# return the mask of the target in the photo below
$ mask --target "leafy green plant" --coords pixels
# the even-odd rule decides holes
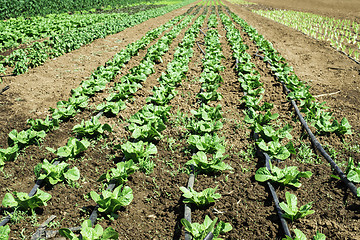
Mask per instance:
[[[63,101],[59,101],[57,104],[57,108],[55,109],[50,107],[50,111],[52,112],[52,118],[59,120],[63,120],[64,121],[76,115],[77,111],[74,105],[70,104],[69,102]]]
[[[45,119],[46,120],[38,119],[31,119],[27,120],[27,124],[30,125],[33,130],[38,131],[42,131],[42,130],[46,132],[53,130],[55,130],[59,128],[59,121],[56,119],[51,119],[51,121],[48,115]]]
[[[9,225],[5,225],[7,226],[0,226],[0,240],[7,240],[9,239],[10,229]]]
[[[191,112],[194,116],[196,119],[206,121],[214,121],[222,119],[221,105],[217,105],[216,107],[212,107],[205,104],[203,104],[197,109],[199,110],[191,110]]]
[[[198,121],[194,119],[189,122],[189,123],[186,127],[187,129],[196,134],[200,134],[201,135],[206,133],[210,133],[218,130],[222,128],[223,126],[222,122],[220,121],[202,121],[204,120]]]
[[[45,137],[46,136],[46,132],[42,130],[43,131],[36,131],[31,129],[25,130],[22,131],[18,133],[16,129],[13,129],[9,134],[8,142],[9,146],[12,146],[17,145],[21,148],[22,148],[31,144],[35,144],[39,142],[39,140]]]
[[[38,179],[42,179],[47,181],[52,185],[54,185],[65,180],[65,178],[68,182],[75,181],[79,180],[80,176],[80,173],[77,167],[75,167],[71,169],[69,169],[69,164],[62,162],[56,165],[52,164],[45,159],[44,159],[43,163],[39,163],[35,168],[35,174]]]
[[[298,171],[296,166],[291,166],[287,167],[286,165],[284,169],[282,169],[271,165],[271,172],[266,168],[268,167],[262,167],[257,170],[255,176],[255,180],[262,182],[264,182],[270,180],[279,183],[283,185],[291,185],[298,188],[302,185],[301,184],[299,180],[301,177],[310,178],[312,175],[311,171],[302,172]]]
[[[104,230],[103,230],[102,226],[98,224],[93,228],[92,224],[90,220],[85,220],[81,225],[81,229],[80,233],[81,235],[81,239],[86,240],[117,240],[118,238],[118,234],[113,228],[109,227]],[[64,228],[59,229],[59,234],[64,237],[71,240],[80,240],[70,229]]]
[[[102,191],[101,195],[97,194],[95,191],[91,191],[90,194],[91,198],[99,205],[98,211],[106,213],[111,215],[115,215],[117,211],[121,209],[121,208],[130,204],[133,199],[132,189],[130,187],[126,186],[122,189],[123,185],[120,185],[114,189],[113,192],[106,190]]]
[[[127,127],[130,132],[132,132],[132,138],[133,138],[141,140],[147,140],[160,139],[163,137],[161,133],[162,131],[166,129],[166,126],[163,121],[160,117],[153,117],[155,118],[150,118],[146,120],[146,121],[143,125],[139,125],[135,123],[133,119],[129,120],[131,121],[130,125]]]
[[[292,237],[287,236],[281,240],[307,240],[306,236],[302,231],[298,229],[295,229],[293,230],[296,236],[295,238],[290,238]],[[315,236],[314,235],[313,240],[325,240],[326,238],[327,237],[323,234],[319,232],[317,232]]]
[[[266,143],[263,139],[259,139],[256,143],[257,144],[259,148],[268,153],[270,157],[275,158],[280,160],[284,160],[288,158],[294,150],[294,148],[291,142],[285,146],[281,145],[281,144],[278,139],[273,140]]]
[[[190,145],[190,147],[196,149],[200,151],[203,151],[207,153],[213,153],[218,152],[225,153],[225,149],[224,142],[225,137],[220,138],[217,134],[213,134],[213,135],[206,133],[206,134],[202,136],[198,135],[190,135],[187,141]]]
[[[282,202],[279,204],[281,209],[284,211],[283,216],[283,217],[292,220],[290,221],[294,221],[300,218],[302,218],[306,216],[315,212],[314,210],[310,210],[312,206],[312,202],[308,203],[304,205],[299,208],[297,206],[297,197],[293,194],[287,192],[285,193],[286,203]]]
[[[52,148],[48,147],[46,147],[47,150],[59,156],[59,157],[68,158],[74,158],[79,154],[87,149],[90,144],[90,142],[84,139],[80,141],[77,139],[73,137],[70,137],[68,141],[66,146],[61,147],[56,150]]]
[[[194,165],[194,166],[197,170],[198,171],[202,173],[210,173],[223,171],[232,169],[232,167],[224,162],[222,161],[228,156],[223,156],[222,153],[215,154],[212,159],[208,159],[207,155],[204,152],[200,151],[198,152],[192,156],[192,159],[187,162],[186,165]]]
[[[81,124],[75,125],[72,130],[72,131],[80,136],[97,136],[103,134],[105,130],[106,131],[111,132],[112,130],[111,126],[109,124],[105,123],[106,124],[101,124],[99,120],[99,117],[92,117],[91,120],[87,121],[82,120]]]
[[[218,187],[214,188],[208,188],[202,191],[203,192],[198,192],[191,188],[180,187],[180,189],[183,193],[183,197],[186,198],[182,201],[185,203],[192,203],[199,207],[208,205],[214,202],[221,197],[221,194],[217,193],[215,193]]]
[[[225,223],[221,221],[216,225],[218,218],[211,220],[209,216],[206,215],[205,218],[204,223],[200,224],[201,223],[191,223],[185,219],[181,219],[181,222],[185,229],[187,231],[191,234],[194,240],[202,240],[206,237],[208,233],[212,232],[214,236],[213,240],[221,240],[223,239],[218,237],[218,236],[232,230],[232,226],[228,223]]]
[[[5,161],[13,161],[18,156],[20,149],[18,145],[14,145],[14,146],[6,148],[7,149],[0,149],[0,170],[5,163]]]
[[[110,113],[114,115],[117,115],[118,113],[126,108],[126,103],[121,100],[117,101],[119,102],[104,102],[99,104],[96,108],[97,111],[102,111],[105,113]]]
[[[2,204],[4,207],[17,208],[21,209],[22,210],[26,210],[30,209],[33,212],[35,208],[42,206],[47,206],[47,201],[51,199],[51,195],[39,189],[38,189],[35,195],[31,197],[29,197],[28,193],[18,192],[14,192],[12,193],[16,196],[15,197],[10,193],[6,193],[3,199]]]
[[[124,154],[126,160],[132,160],[136,163],[143,159],[148,159],[152,155],[156,154],[157,153],[157,149],[155,145],[151,143],[147,142],[140,141],[138,142],[133,142],[127,141],[127,142],[121,145],[120,147]],[[120,146],[116,146],[117,149]]]
[[[119,184],[122,184],[126,182],[130,174],[132,174],[139,169],[133,161],[134,160],[130,160],[128,161],[120,162],[116,164],[116,168],[112,168],[102,175],[100,177],[97,181],[102,181],[106,179],[107,182],[111,182],[113,181]]]
[[[153,92],[153,96],[148,97],[146,100],[146,102],[150,103],[148,102],[154,103],[158,105],[162,105],[162,106],[166,104],[172,99],[174,98],[177,93],[177,92],[175,89],[175,87],[173,87],[166,85],[160,85],[159,87],[155,86],[154,85]]]
[[[358,165],[356,166],[352,157],[350,157],[348,163],[346,170],[347,177],[349,181],[351,181],[355,183],[360,183],[360,166]]]

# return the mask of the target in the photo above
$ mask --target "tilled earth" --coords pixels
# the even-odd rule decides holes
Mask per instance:
[[[283,235],[271,196],[265,184],[259,183],[254,179],[255,171],[265,163],[255,156],[254,142],[244,121],[244,106],[240,100],[243,95],[234,67],[235,62],[225,36],[226,32],[219,19],[218,29],[224,58],[221,62],[225,69],[221,74],[224,81],[218,90],[223,96],[222,100],[212,105],[221,104],[223,113],[223,129],[217,134],[225,138],[228,157],[225,161],[233,167],[232,171],[213,176],[197,175],[194,186],[195,190],[218,186],[218,191],[222,196],[216,203],[205,209],[193,209],[192,222],[203,222],[206,215],[231,224],[234,229],[224,235],[224,239],[281,239]],[[183,239],[184,230],[179,220],[184,216],[180,187],[187,184],[188,176],[185,164],[191,157],[186,140],[189,134],[185,126],[192,109],[198,109],[198,102],[195,96],[200,90],[201,84],[198,80],[202,71],[202,53],[196,44],[186,77],[177,89],[178,93],[171,103],[170,117],[162,140],[155,142],[158,152],[154,160],[156,166],[151,174],[147,175],[141,172],[134,173],[126,184],[133,189],[134,198],[131,204],[118,212],[118,220],[111,220],[101,214],[98,221],[103,227],[112,226],[119,234],[121,239]],[[21,130],[26,128],[26,118],[44,118],[49,114],[47,108],[55,106],[57,101],[67,99],[72,88],[76,88],[97,67],[103,64],[124,46],[142,37],[148,31],[187,11],[192,4],[114,35],[96,41],[80,49],[51,61],[23,75],[5,78],[0,88],[10,84],[10,89],[0,96],[0,145],[7,148],[7,135],[13,129]],[[336,135],[320,136],[319,141],[330,148],[343,169],[350,155],[359,160],[359,111],[357,81],[359,77],[358,66],[346,57],[334,51],[324,43],[318,42],[286,27],[251,13],[246,7],[224,2],[232,11],[247,21],[269,40],[294,68],[296,74],[311,86],[313,96],[340,90],[340,94],[321,97],[320,101],[326,101],[337,120],[346,116],[353,127],[354,134],[341,140]],[[41,187],[53,196],[48,205],[37,210],[37,217],[26,217],[10,223],[12,239],[29,239],[39,225],[52,215],[56,215],[56,219],[49,225],[49,230],[78,226],[87,218],[96,205],[88,195],[91,190],[99,192],[104,186],[96,180],[123,158],[121,151],[114,149],[114,145],[126,142],[130,134],[125,130],[126,120],[146,104],[145,99],[150,96],[153,86],[158,85],[158,78],[172,59],[176,48],[181,41],[187,28],[186,27],[172,43],[169,50],[163,57],[163,62],[156,64],[155,71],[127,104],[127,108],[116,117],[102,117],[100,121],[110,123],[115,128],[106,138],[93,142],[81,157],[71,162],[71,166],[77,166],[81,172],[80,187],[74,188],[62,183],[50,188]],[[328,239],[358,239],[359,223],[359,203],[343,185],[340,181],[330,177],[332,169],[321,157],[314,163],[303,163],[297,160],[297,155],[277,164],[279,166],[298,166],[301,171],[312,171],[313,175],[310,179],[301,179],[302,186],[298,189],[280,187],[276,188],[280,201],[284,201],[286,191],[296,193],[301,205],[312,201],[315,213],[288,225],[292,229],[298,228],[310,238],[318,231],[324,233]],[[60,129],[49,133],[40,145],[27,147],[15,162],[7,162],[0,177],[0,198],[8,192],[16,191],[29,192],[36,180],[33,167],[45,158],[49,160],[56,157],[47,151],[45,147],[57,148],[64,145],[72,134],[71,127],[94,115],[94,109],[89,109],[77,114],[75,118],[61,124]],[[249,47],[247,51],[252,57],[265,88],[264,100],[274,104],[273,112],[280,113],[279,124],[290,123],[293,127],[294,144],[297,148],[310,142],[303,133],[299,122],[295,120],[291,107],[270,69],[256,54],[257,48],[244,31],[242,38]],[[129,61],[115,81],[139,63],[146,53],[146,48]],[[107,94],[108,88],[91,99],[90,106],[96,106]],[[199,32],[197,42],[204,42],[204,35]],[[6,215],[5,209],[0,209],[1,217]],[[206,19],[202,29],[206,33]]]

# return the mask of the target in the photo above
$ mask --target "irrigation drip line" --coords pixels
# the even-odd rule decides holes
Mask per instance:
[[[33,187],[30,191],[28,195],[30,197],[34,196],[38,189],[41,185],[44,179],[37,179],[34,186]],[[8,223],[11,219],[11,217],[14,213],[15,212],[11,212],[10,214],[5,217],[3,221],[0,222],[0,226],[3,226]],[[56,166],[61,162],[58,160],[56,161],[52,164]]]
[[[211,240],[215,237],[214,236],[212,232],[208,232],[210,233],[208,234],[207,235],[203,240]]]
[[[59,232],[59,230],[50,230],[46,231],[46,225],[56,217],[57,216],[52,216],[42,224],[32,237],[31,240],[45,239],[55,237]],[[92,224],[92,226],[94,226],[97,218],[97,213],[99,206],[100,205],[96,205],[89,218]],[[116,184],[111,182],[106,190],[111,191],[115,188]],[[76,232],[80,231],[82,227],[80,226],[76,227],[69,228],[72,232]],[[82,239],[82,237],[80,234],[80,239]]]
[[[197,45],[199,49],[200,49],[204,56],[206,55],[206,54],[202,48],[200,47],[199,42],[196,42]]]
[[[1,91],[0,89],[0,95],[3,95],[1,94],[10,88],[10,86],[8,86],[4,87]]]
[[[188,189],[193,188],[194,182],[195,180],[194,167],[195,166],[191,165],[191,173],[190,173],[187,187]],[[186,204],[185,203],[184,212],[184,218],[191,223],[191,209],[190,205]],[[191,234],[187,231],[185,229],[185,240],[190,240],[192,239]]]
[[[268,181],[267,180],[267,184],[273,199],[274,200],[275,208],[280,220],[282,228],[283,228],[285,235],[291,237],[291,234],[286,221],[283,216],[283,212],[279,205],[279,200],[278,198],[275,190],[271,183]],[[266,168],[270,171],[271,174],[271,169],[270,165],[271,159],[268,154],[264,152],[258,147],[257,148],[257,152],[260,157],[264,159],[265,159],[265,164]],[[259,138],[259,135],[256,133],[254,133],[254,138],[255,140]]]
[[[282,210],[279,205],[279,201],[274,188],[270,182],[268,181],[267,180],[267,184],[269,188],[271,194],[273,198],[277,214],[278,214],[280,221],[282,227],[285,234],[286,235],[290,237],[291,237],[291,234],[286,221],[283,217],[283,213]],[[270,172],[271,172],[270,163],[271,160],[269,156],[260,149],[257,146],[257,152],[261,154],[258,154],[264,158],[265,158],[265,165]],[[235,58],[235,64],[237,70],[238,68],[239,62],[239,58]],[[254,133],[254,139],[256,139],[258,138],[258,134],[256,133]],[[246,91],[242,93],[245,95],[247,95]],[[228,14],[230,14],[229,11],[228,9]],[[226,29],[225,27],[226,31],[229,31]]]
[[[308,125],[300,112],[300,111],[295,102],[292,98],[289,98],[294,109],[301,123],[307,132],[313,145],[318,149],[322,156],[330,163],[331,167],[335,170],[337,174],[341,179],[354,195],[358,198],[360,198],[357,194],[357,189],[355,185],[347,179],[346,175],[344,173],[337,165],[333,160],[330,155],[326,152],[322,146],[316,138],[310,129]],[[287,96],[290,92],[290,91],[286,86],[284,82],[281,82],[282,86],[283,86],[284,92]]]
[[[205,35],[206,38],[206,34],[201,30],[203,29],[199,29],[199,31]]]

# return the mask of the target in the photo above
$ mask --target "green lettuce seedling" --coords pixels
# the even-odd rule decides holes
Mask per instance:
[[[130,174],[132,174],[139,169],[133,161],[134,160],[128,160],[130,161],[120,162],[116,164],[116,168],[112,168],[102,175],[100,177],[97,181],[102,181],[106,179],[107,182],[111,182],[113,181],[119,184],[122,184],[126,182]]]
[[[216,225],[218,218],[216,218],[212,221],[209,216],[206,215],[205,218],[204,223],[200,224],[201,223],[191,223],[185,219],[181,219],[181,222],[185,229],[187,231],[191,234],[194,240],[202,240],[206,237],[208,233],[212,232],[214,236],[213,240],[222,240],[222,238],[218,238],[218,236],[232,230],[232,225],[231,227],[230,223],[225,223],[221,221]]]
[[[87,149],[90,144],[90,142],[84,139],[80,141],[78,139],[71,137],[70,137],[68,141],[66,146],[61,147],[56,150],[52,148],[48,147],[46,147],[47,150],[59,156],[59,157],[68,158],[74,158],[79,154]]]
[[[136,163],[137,163],[142,159],[146,159],[150,158],[150,156],[155,154],[157,153],[157,149],[155,145],[151,143],[147,142],[140,141],[138,142],[133,142],[127,141],[127,142],[121,145],[122,146],[117,146],[114,148],[120,148],[123,152],[126,160],[132,160]]]
[[[80,176],[80,173],[77,167],[75,167],[71,169],[69,169],[69,164],[64,162],[62,162],[56,165],[52,164],[45,159],[44,159],[43,163],[38,164],[35,168],[35,175],[36,175],[38,179],[42,179],[45,180],[52,185],[54,185],[65,180],[65,178],[68,182],[75,181],[79,180]]]
[[[6,193],[2,202],[3,207],[18,208],[22,210],[29,210],[29,208],[32,212],[35,208],[42,206],[47,206],[47,201],[51,199],[51,195],[39,189],[38,189],[35,195],[31,197],[29,197],[28,193],[18,192],[14,192],[12,193],[16,196],[15,197],[10,193]]]
[[[307,240],[306,236],[302,231],[298,229],[294,229],[294,232],[296,236],[295,238],[290,238],[292,237],[287,236],[281,240]],[[313,240],[326,240],[326,236],[323,234],[319,232],[317,232],[315,236],[314,235]]]
[[[213,158],[208,160],[207,156],[204,152],[200,151],[191,157],[193,158],[187,162],[186,165],[192,165],[196,168],[198,172],[203,173],[211,173],[229,170],[233,169],[232,168],[232,167],[224,162],[222,161],[228,156],[223,156],[222,153],[215,154]]]
[[[0,226],[0,240],[7,240],[9,239],[10,229],[9,225],[5,225],[7,226]]]
[[[259,168],[256,172],[255,176],[255,180],[262,182],[264,182],[270,180],[279,183],[283,185],[291,185],[297,188],[301,186],[301,184],[299,180],[301,177],[310,178],[312,175],[311,171],[302,172],[298,171],[296,166],[292,166],[288,167],[287,166],[283,169],[271,165],[271,172],[265,167]]]
[[[118,238],[118,234],[113,228],[109,227],[105,229],[105,232],[102,227],[98,224],[93,228],[92,224],[90,220],[85,220],[81,225],[81,229],[80,233],[83,240],[117,240]],[[66,228],[63,228],[59,230],[59,234],[64,237],[71,240],[80,240],[71,230]]]
[[[213,134],[213,135],[206,133],[206,134],[202,136],[198,135],[190,135],[187,141],[190,145],[191,148],[196,149],[199,151],[203,151],[207,153],[214,153],[218,152],[225,153],[224,138],[225,137],[219,138],[217,134]]]
[[[191,188],[180,187],[180,189],[183,193],[183,197],[186,198],[182,201],[185,203],[191,203],[196,204],[196,206],[200,207],[208,205],[214,202],[221,197],[221,194],[214,192],[217,190],[217,186],[216,188],[208,188],[202,191],[203,192],[198,192]]]
[[[298,219],[314,213],[315,212],[314,210],[310,210],[312,206],[312,202],[309,203],[304,205],[299,208],[297,206],[297,197],[293,194],[286,192],[285,195],[286,199],[286,203],[282,202],[279,204],[281,209],[284,211],[283,216],[283,217],[292,220],[290,221],[294,221]]]
[[[106,124],[101,124],[98,117],[92,117],[91,120],[87,121],[82,120],[81,124],[75,125],[72,130],[72,131],[80,136],[95,136],[102,135],[104,132],[105,131],[111,132],[112,130],[111,126],[109,124],[105,123]]]
[[[132,190],[130,187],[126,186],[122,189],[122,185],[120,185],[114,189],[113,192],[106,190],[102,191],[101,195],[97,194],[95,191],[91,191],[90,194],[91,198],[99,205],[98,211],[106,213],[112,215],[116,215],[116,212],[121,209],[121,208],[130,204],[133,199],[133,195]]]
[[[27,124],[31,126],[32,129],[36,131],[40,131],[44,130],[46,132],[53,130],[55,130],[59,128],[59,121],[56,119],[52,119],[51,121],[48,115],[45,119],[46,120],[38,119],[29,119],[27,122]]]

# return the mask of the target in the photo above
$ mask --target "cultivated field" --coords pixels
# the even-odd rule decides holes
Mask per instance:
[[[104,228],[111,227],[118,233],[118,239],[191,239],[185,229],[184,214],[193,223],[203,223],[207,215],[212,220],[218,218],[216,230],[210,228],[197,235],[193,232],[193,239],[203,239],[210,230],[224,239],[285,239],[285,234],[300,236],[299,229],[309,240],[321,232],[328,239],[358,239],[359,223],[359,177],[360,137],[359,64],[330,46],[329,42],[317,40],[298,31],[252,12],[254,10],[294,10],[359,22],[357,1],[347,1],[340,5],[329,1],[267,1],[257,0],[251,5],[233,1],[201,1],[176,5],[164,3],[156,7],[136,8],[137,13],[129,11],[128,15],[114,17],[118,24],[131,15],[133,24],[123,28],[118,33],[100,37],[56,56],[49,54],[43,64],[28,68],[24,74],[12,75],[15,66],[8,67],[0,85],[4,91],[0,96],[0,198],[4,199],[0,214],[3,219],[12,212],[12,219],[5,225],[10,227],[9,239],[35,239],[55,237],[56,230],[80,226],[87,218]],[[294,110],[291,99],[295,100],[311,130],[329,156],[345,174],[343,180],[337,179],[337,173],[314,146]],[[197,205],[182,194],[190,179],[197,192],[216,187],[216,194],[207,198],[208,204]],[[296,195],[298,207],[309,203],[312,210],[303,211],[303,217],[291,220],[281,213],[289,214],[284,205],[290,193]],[[47,161],[58,164],[69,164],[67,174],[54,180],[36,181],[47,176],[50,166],[44,167]],[[8,193],[20,192],[29,193],[36,182],[41,186],[29,208]],[[301,172],[298,176],[296,170],[281,179],[275,169],[295,166]],[[40,225],[53,215],[57,217],[47,224],[45,235],[35,237]],[[10,56],[15,49],[24,49],[36,39],[3,51],[3,56]],[[275,203],[268,187],[273,186],[282,210]],[[269,159],[263,156],[271,157],[273,176],[264,168]],[[110,191],[120,191],[119,196],[110,203]],[[94,20],[95,24],[106,27],[105,20]],[[288,98],[284,92],[283,84],[291,91]],[[55,47],[45,42],[46,50]],[[47,201],[45,207],[39,198]],[[281,226],[280,218],[287,222]]]

